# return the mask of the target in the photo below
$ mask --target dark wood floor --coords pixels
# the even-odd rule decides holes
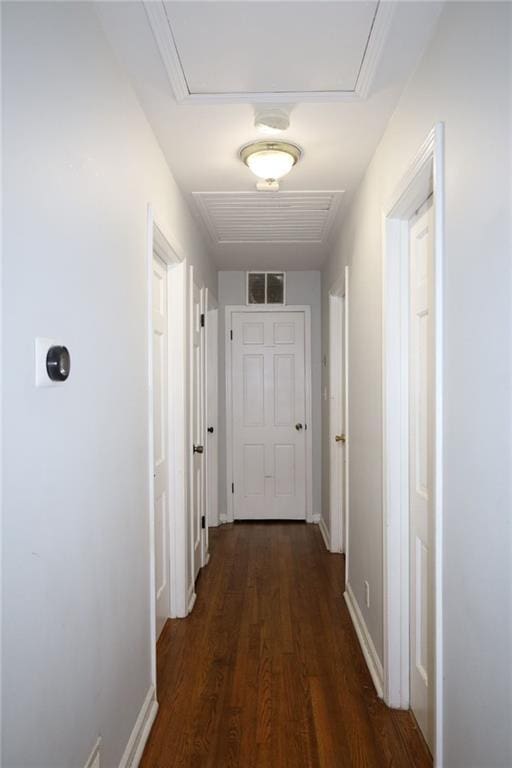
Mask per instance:
[[[343,557],[327,553],[316,526],[301,524],[246,524],[224,525],[211,535],[211,561],[199,578],[196,607],[187,619],[168,621],[158,644],[158,696],[160,708],[141,763],[142,768],[348,768],[428,768],[432,763],[409,713],[390,710],[377,698],[342,596]]]

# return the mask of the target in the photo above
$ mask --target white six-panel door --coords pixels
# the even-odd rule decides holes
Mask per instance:
[[[433,209],[431,205],[411,222],[410,231],[410,412],[409,467],[410,487],[410,694],[411,708],[427,742],[432,750],[434,741],[434,624],[433,603],[434,589],[433,578],[434,568],[433,493],[433,340]]]
[[[168,544],[169,540],[169,521],[168,517],[169,501],[168,444],[167,412],[168,408],[167,353],[167,328],[168,320],[167,297],[167,268],[158,258],[154,256],[152,277],[153,315],[153,426],[154,448],[154,511],[156,634],[158,638],[170,613],[169,554]]]
[[[306,472],[305,321],[303,312],[251,312],[232,313],[232,392],[234,519],[306,519]]]

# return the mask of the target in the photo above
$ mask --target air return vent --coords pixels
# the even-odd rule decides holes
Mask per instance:
[[[213,241],[217,244],[240,243],[302,243],[321,244],[325,242],[338,211],[342,191],[296,191],[271,193],[267,192],[195,192],[193,195],[206,227]]]

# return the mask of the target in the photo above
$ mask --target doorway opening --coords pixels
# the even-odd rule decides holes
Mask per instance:
[[[443,177],[443,127],[440,123],[433,129],[395,191],[384,213],[383,325],[383,442],[384,640],[384,699],[390,707],[412,709],[434,756],[435,765],[442,765],[442,383],[442,291],[444,182]]]

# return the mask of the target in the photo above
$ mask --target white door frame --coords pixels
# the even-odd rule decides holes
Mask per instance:
[[[307,429],[305,430],[306,442],[306,522],[313,523],[312,462],[312,407],[311,354],[311,307],[306,305],[227,305],[225,309],[225,326],[226,336],[225,340],[226,380],[226,474],[227,522],[233,522],[234,514],[233,495],[231,491],[231,485],[233,481],[233,433],[232,416],[233,408],[232,385],[232,362],[231,343],[232,313],[277,312],[303,312],[305,323],[305,404]]]
[[[186,391],[187,383],[186,352],[186,317],[187,297],[186,264],[184,258],[175,247],[171,245],[155,222],[152,207],[148,205],[147,224],[148,237],[146,262],[147,298],[147,362],[148,390],[147,413],[148,435],[148,489],[149,497],[150,629],[152,682],[156,687],[156,637],[155,592],[154,492],[153,483],[154,461],[153,438],[153,365],[152,342],[153,338],[152,315],[152,281],[153,259],[155,254],[167,265],[168,313],[168,386],[169,474],[169,548],[170,600],[169,613],[171,617],[187,615],[186,598],[187,539],[186,534],[186,481],[187,474],[186,439]]]
[[[443,432],[443,283],[444,199],[444,126],[439,122],[432,130],[394,192],[383,212],[383,518],[384,566],[384,700],[391,707],[408,709],[409,701],[409,410],[408,383],[409,370],[408,349],[409,301],[408,267],[409,255],[409,220],[417,208],[433,193],[434,227],[434,415],[434,468],[433,491],[434,523],[434,603],[435,633],[434,664],[435,738],[434,759],[436,768],[442,768],[442,674],[442,610]]]
[[[329,516],[330,522],[329,537],[323,529],[324,538],[330,552],[346,552],[346,543],[348,500],[348,368],[347,306],[348,267],[345,267],[344,275],[331,286],[329,293],[329,403],[328,409],[329,449]],[[345,443],[342,451],[338,448],[335,437],[341,432],[342,424],[345,437]]]
[[[194,606],[196,598],[195,586],[194,543],[193,531],[194,519],[193,446],[194,442],[193,427],[193,359],[192,355],[194,320],[194,285],[199,289],[200,299],[200,313],[206,315],[205,309],[208,301],[208,290],[200,280],[196,282],[194,266],[190,265],[188,271],[188,332],[187,336],[188,350],[187,354],[188,388],[187,410],[188,416],[187,434],[188,478],[188,511],[187,518],[189,535],[187,585],[186,592],[187,614],[191,612]],[[201,401],[201,419],[202,445],[205,446],[205,340],[204,327],[201,327],[201,362],[202,372]],[[206,456],[203,454],[201,511],[205,514],[205,496]],[[207,553],[205,547],[205,534],[201,532],[201,568],[208,562]]]
[[[206,469],[207,473],[206,516],[207,528],[219,526],[218,501],[218,417],[219,410],[218,400],[218,304],[209,293],[206,321],[206,427],[214,427],[214,432],[206,434]]]
[[[204,519],[204,527],[201,534],[201,569],[209,563],[208,536],[207,498],[208,484],[208,474],[207,419],[208,415],[207,402],[208,373],[207,368],[207,344],[206,325],[208,312],[209,292],[207,287],[201,286],[201,314],[204,319],[204,323],[202,327],[202,368],[203,372],[202,381],[202,420],[203,446],[204,450],[203,459],[203,482],[202,515]]]

